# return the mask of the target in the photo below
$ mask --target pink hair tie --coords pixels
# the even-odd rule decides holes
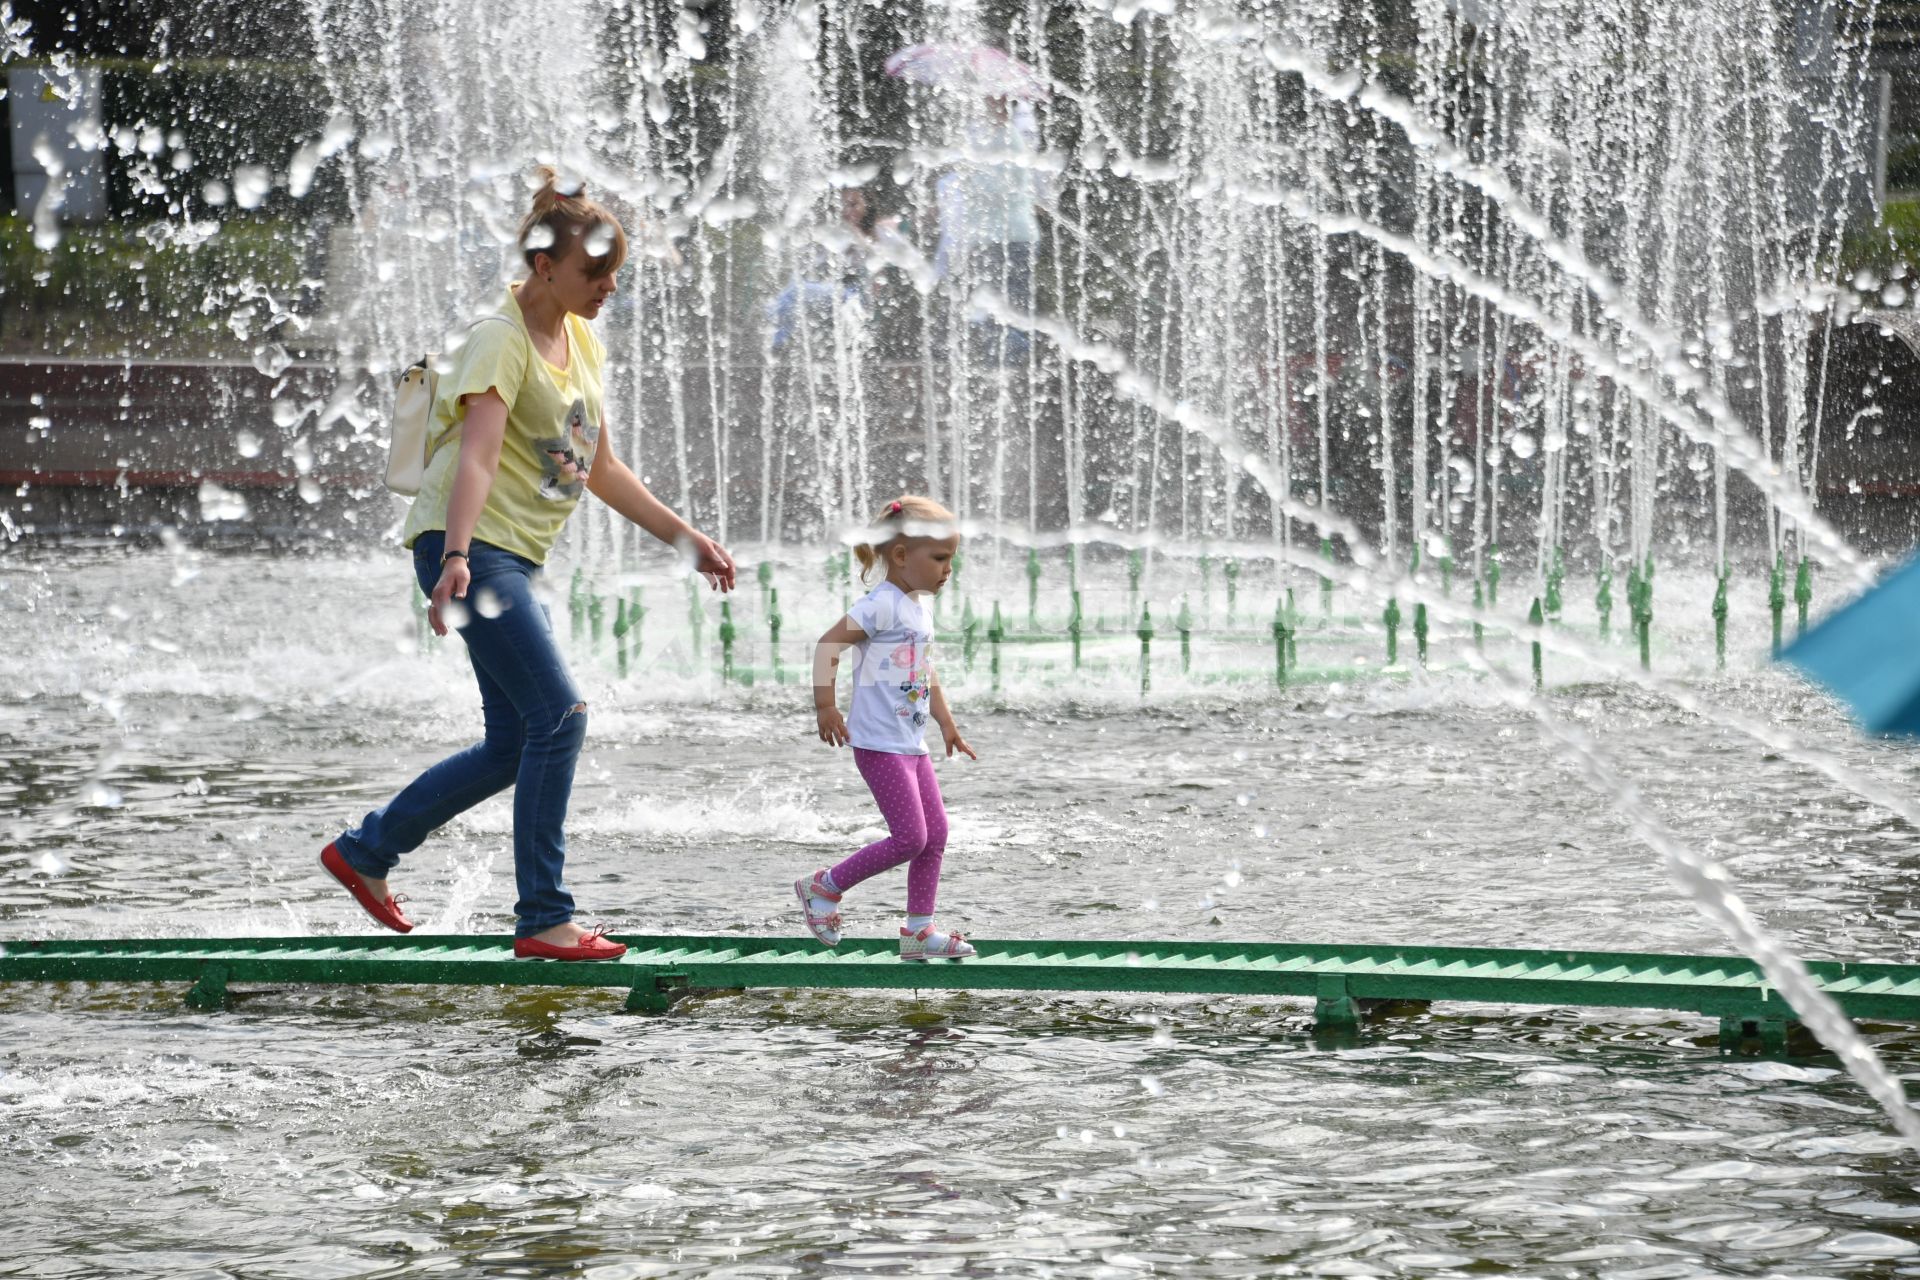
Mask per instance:
[[[897,500],[890,503],[888,508],[889,514],[899,514],[902,510],[902,504]]]

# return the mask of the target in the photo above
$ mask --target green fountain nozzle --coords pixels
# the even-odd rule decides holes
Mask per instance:
[[[964,602],[961,622],[963,663],[968,673],[972,670],[979,642],[980,622],[974,611],[970,600]]]
[[[1484,650],[1484,628],[1480,615],[1485,606],[1485,593],[1481,580],[1476,578],[1474,583],[1473,606],[1475,613],[1473,625],[1473,642],[1477,650]]]
[[[736,630],[732,615],[732,606],[730,601],[722,600],[720,606],[720,622],[718,628],[718,634],[722,649],[722,683],[731,683],[734,673],[734,658],[733,653]]]
[[[1386,627],[1387,666],[1391,667],[1397,664],[1397,649],[1398,627],[1403,617],[1396,597],[1389,597],[1382,616]]]
[[[1562,613],[1562,585],[1565,574],[1564,558],[1561,546],[1555,545],[1552,550],[1549,566],[1545,579],[1544,609],[1547,617],[1557,620]]]
[[[1189,601],[1183,595],[1180,609],[1176,617],[1175,626],[1180,635],[1182,669],[1183,675],[1191,672],[1191,637],[1194,621]]]
[[[1081,593],[1076,589],[1071,592],[1070,612],[1067,625],[1071,643],[1073,670],[1079,670],[1081,665],[1082,613]]]
[[[1795,578],[1794,597],[1797,613],[1797,636],[1805,633],[1807,627],[1809,607],[1812,596],[1812,586],[1811,577],[1812,561],[1803,555],[1799,561]]]
[[[1150,605],[1143,605],[1139,625],[1136,631],[1141,647],[1140,669],[1141,673],[1141,694],[1143,698],[1150,690],[1150,646],[1155,633],[1150,614]]]
[[[1531,643],[1531,665],[1535,692],[1540,692],[1544,690],[1542,645],[1538,637],[1537,629],[1543,625],[1543,613],[1541,597],[1534,597],[1532,602],[1528,617],[1529,622],[1536,630],[1535,637]]]
[[[1596,608],[1599,620],[1599,637],[1604,641],[1610,638],[1610,617],[1614,602],[1611,589],[1612,571],[1603,554],[1602,562],[1598,572],[1598,582],[1595,599]]]
[[[1715,629],[1716,664],[1717,670],[1724,671],[1726,663],[1726,634],[1729,611],[1728,596],[1728,581],[1731,568],[1723,563],[1717,582],[1716,589],[1711,608]]]
[[[1429,642],[1429,622],[1426,602],[1416,602],[1413,624],[1418,662],[1423,668],[1428,664]]]
[[[1487,585],[1486,601],[1489,606],[1497,609],[1499,584],[1502,576],[1501,556],[1498,544],[1490,544],[1487,557],[1486,580]]]
[[[1770,573],[1768,599],[1772,628],[1772,656],[1777,661],[1781,654],[1783,646],[1783,617],[1786,600],[1784,550],[1776,553],[1776,559]]]
[[[990,625],[987,633],[990,647],[990,667],[992,682],[992,690],[996,695],[1000,692],[1001,669],[1001,648],[1005,635],[1000,605],[995,601]]]
[[[1323,572],[1320,576],[1321,598],[1321,608],[1323,617],[1331,618],[1334,584],[1331,575]],[[1320,542],[1320,554],[1330,567],[1334,560],[1331,539],[1323,536]]]
[[[1037,611],[1038,584],[1041,574],[1041,564],[1037,548],[1030,547],[1025,570],[1029,585],[1029,593],[1027,626],[1030,631],[1038,630]]]
[[[1275,614],[1271,626],[1275,647],[1275,682],[1278,687],[1283,687],[1287,684],[1291,635],[1290,601],[1284,598],[1276,600]]]

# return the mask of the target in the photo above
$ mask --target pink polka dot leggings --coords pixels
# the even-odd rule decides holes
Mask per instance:
[[[909,915],[933,915],[948,824],[930,755],[904,755],[853,748],[855,761],[877,802],[890,833],[888,837],[863,848],[830,869],[831,880],[843,892],[885,870],[908,862],[907,903]]]

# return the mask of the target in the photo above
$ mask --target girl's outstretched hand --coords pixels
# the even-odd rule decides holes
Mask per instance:
[[[818,735],[823,742],[835,747],[848,745],[851,736],[845,719],[837,707],[817,709]]]
[[[955,726],[943,726],[942,731],[946,749],[946,756],[951,760],[956,750],[963,753],[970,759],[977,761],[978,757],[974,750],[965,740]]]

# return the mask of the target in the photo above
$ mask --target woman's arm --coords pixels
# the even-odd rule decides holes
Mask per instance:
[[[868,634],[849,617],[843,617],[825,632],[816,643],[813,664],[813,686],[818,734],[822,741],[834,746],[847,745],[850,738],[846,720],[837,707],[836,686],[838,662],[846,649],[866,639]]]
[[[508,412],[507,404],[496,391],[491,390],[466,398],[456,470],[446,514],[445,553],[470,551],[473,530],[485,505],[497,470]],[[430,596],[429,621],[436,634],[443,636],[449,631],[444,616],[449,600],[465,598],[471,577],[466,556],[443,557],[441,574]]]
[[[696,570],[721,591],[733,590],[736,571],[730,556],[713,540],[700,533],[651,493],[642,481],[613,453],[609,432],[603,422],[601,436],[586,483],[588,490],[622,516],[660,541],[690,554]]]

